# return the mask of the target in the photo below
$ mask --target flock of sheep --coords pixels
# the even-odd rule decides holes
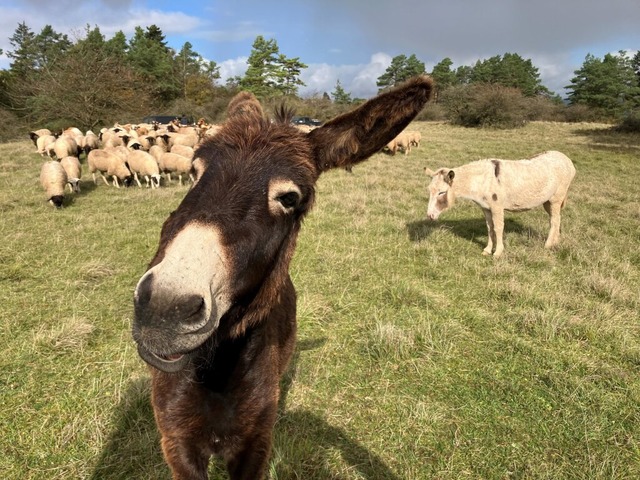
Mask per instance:
[[[85,155],[87,167],[93,178],[94,183],[98,183],[97,173],[108,186],[110,179],[114,186],[119,188],[121,183],[128,187],[134,180],[140,188],[142,178],[151,189],[160,187],[162,174],[170,184],[172,174],[176,175],[181,186],[183,182],[183,175],[193,181],[192,162],[195,148],[208,136],[215,134],[219,126],[207,124],[201,119],[195,126],[180,125],[177,121],[167,124],[116,124],[110,128],[103,128],[98,135],[91,131],[84,133],[73,126],[56,135],[46,128],[30,132],[30,136],[40,155],[51,159],[43,164],[40,173],[40,182],[46,194],[46,200],[59,209],[63,206],[65,190],[68,186],[70,192],[80,193],[80,181],[82,174],[81,154]],[[403,131],[383,149],[392,155],[401,150],[406,156],[413,146],[420,146],[421,134],[416,131]],[[296,126],[301,129],[310,127]]]
[[[166,125],[154,124],[123,125],[117,124],[110,128],[103,128],[97,136],[92,130],[85,133],[74,127],[68,128],[55,136],[49,129],[41,129],[30,132],[30,136],[40,155],[51,159],[41,166],[40,181],[49,202],[58,208],[62,207],[67,186],[70,192],[79,192],[82,173],[81,154],[85,155],[87,167],[93,178],[94,183],[98,183],[97,173],[108,186],[110,179],[116,188],[122,183],[128,187],[134,180],[140,188],[142,178],[148,187],[155,188],[159,187],[162,174],[170,184],[172,174],[177,176],[181,186],[185,175],[193,181],[192,163],[195,147],[208,136],[216,133],[218,126],[210,125],[201,120],[197,125],[191,126],[180,125],[177,121]]]

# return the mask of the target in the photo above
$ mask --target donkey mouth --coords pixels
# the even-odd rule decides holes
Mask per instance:
[[[161,354],[157,354],[147,349],[139,343],[138,346],[138,352],[141,358],[147,363],[153,367],[166,373],[175,373],[183,369],[188,363],[190,358],[189,354],[173,354],[167,355]]]

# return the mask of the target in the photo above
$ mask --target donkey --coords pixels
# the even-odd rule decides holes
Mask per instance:
[[[223,459],[231,479],[262,479],[268,464],[279,397],[279,383],[294,350],[296,329],[296,294],[288,271],[302,221],[314,203],[316,181],[322,172],[359,163],[378,151],[409,124],[430,98],[433,80],[420,75],[305,134],[289,124],[283,107],[275,121],[267,120],[257,99],[246,91],[236,95],[227,108],[227,119],[217,134],[204,141],[194,154],[195,181],[176,210],[163,223],[157,252],[135,288],[133,334],[140,357],[150,365],[152,380],[152,405],[160,433],[163,454],[175,479],[206,479],[209,460],[213,454]]]
[[[427,214],[431,220],[436,220],[442,212],[453,206],[456,196],[474,201],[483,210],[488,230],[488,243],[483,251],[483,255],[491,255],[493,250],[494,259],[500,257],[504,250],[503,238],[504,218],[504,211],[522,211],[543,205],[549,216],[550,227],[545,247],[552,248],[559,243],[561,209],[566,203],[569,188],[576,174],[575,168],[571,160],[561,152],[547,151],[529,159],[516,161],[491,159],[477,161],[453,169],[441,168],[435,172],[425,168],[425,173],[432,177],[429,186],[429,200]]]

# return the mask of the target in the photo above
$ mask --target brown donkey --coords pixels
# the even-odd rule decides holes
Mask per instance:
[[[161,437],[163,453],[175,479],[206,479],[210,456],[218,455],[225,461],[231,479],[263,479],[268,462],[279,395],[279,383],[294,349],[296,328],[296,293],[288,272],[301,222],[314,203],[315,182],[323,171],[359,163],[378,151],[407,126],[429,99],[432,88],[432,79],[424,76],[415,78],[306,134],[282,119],[268,121],[253,94],[241,93],[228,106],[228,117],[221,130],[198,148],[194,157],[195,182],[179,206],[163,224],[157,253],[135,288],[133,336],[140,355],[152,368],[152,403]]]

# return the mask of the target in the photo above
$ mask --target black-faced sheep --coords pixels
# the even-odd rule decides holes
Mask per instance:
[[[80,192],[80,181],[82,174],[82,170],[80,162],[78,157],[72,156],[66,156],[61,159],[60,163],[64,169],[67,175],[67,181],[71,191],[78,193]]]
[[[40,129],[33,131],[29,132],[29,135],[35,146],[38,147],[37,143],[37,139],[41,137],[46,136],[52,135],[52,132],[48,129],[44,128],[46,129]]]
[[[52,135],[44,135],[37,138],[36,140],[37,154],[38,152],[41,156],[48,155],[51,146],[51,150],[56,140],[56,137]]]
[[[158,164],[155,158],[147,152],[143,150],[134,150],[128,154],[127,164],[132,173],[134,174],[134,178],[139,187],[142,187],[138,176],[144,177],[146,181],[147,187],[156,188],[160,186],[160,172]]]
[[[67,175],[62,165],[56,161],[47,161],[42,165],[40,173],[40,182],[46,193],[46,200],[57,208],[61,208],[63,204],[65,186],[67,183]]]
[[[57,159],[61,159],[68,156],[78,156],[78,145],[75,139],[67,135],[62,135],[56,139],[53,146],[53,150],[54,154]]]
[[[111,149],[99,149],[93,150],[88,154],[87,159],[89,170],[93,177],[94,183],[97,184],[96,172],[99,172],[106,185],[110,185],[105,175],[112,177],[113,181],[113,185],[119,188],[119,180],[123,182],[126,187],[131,183],[132,175],[128,167],[126,166],[127,154],[123,154],[118,150],[113,148]],[[122,147],[125,151],[127,149]]]
[[[169,152],[165,152],[161,156],[158,162],[160,171],[166,174],[168,182],[171,182],[171,174],[174,173],[178,176],[180,185],[182,185],[182,175],[187,174],[193,183],[194,178],[192,172],[192,160],[181,155]]]

